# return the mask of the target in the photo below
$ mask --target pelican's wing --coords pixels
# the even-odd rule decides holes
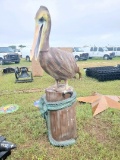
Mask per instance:
[[[63,77],[70,78],[74,77],[75,74],[77,69],[77,65],[75,60],[72,54],[68,52],[55,48],[51,48],[50,50],[50,54],[51,58],[49,60],[50,69],[54,71],[55,73],[59,74],[59,77],[61,74],[61,78],[63,75]]]

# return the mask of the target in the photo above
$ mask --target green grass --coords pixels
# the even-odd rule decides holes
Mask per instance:
[[[17,149],[13,150],[11,155],[6,159],[11,160],[116,160],[120,159],[120,111],[116,109],[112,109],[110,108],[94,117],[92,116],[92,112],[90,104],[81,104],[77,103],[76,109],[77,129],[77,137],[76,142],[74,145],[66,147],[55,147],[51,145],[48,139],[47,132],[46,124],[44,120],[40,115],[38,108],[34,107],[33,102],[41,97],[44,93],[44,89],[54,84],[54,79],[45,73],[43,77],[34,77],[34,81],[31,83],[15,83],[15,78],[14,73],[10,74],[2,75],[2,68],[8,67],[17,67],[26,66],[31,68],[31,62],[26,62],[22,59],[20,64],[13,64],[0,66],[1,71],[0,74],[0,106],[12,103],[18,104],[21,107],[16,112],[9,114],[0,114],[0,135],[4,135],[7,139],[7,140],[17,144]],[[114,66],[120,63],[120,58],[113,58],[115,59],[106,61],[101,59],[93,59],[86,61],[81,61],[77,62],[81,69],[82,75],[82,80],[75,79],[69,80],[69,85],[73,86],[77,93],[77,97],[91,95],[91,93],[96,92],[103,94],[116,95],[120,95],[120,80],[103,82],[98,82],[97,80],[87,77],[86,76],[83,68],[95,66],[105,66],[110,65]],[[25,92],[21,93],[18,91],[23,90],[34,89],[40,88],[40,91],[31,93]]]

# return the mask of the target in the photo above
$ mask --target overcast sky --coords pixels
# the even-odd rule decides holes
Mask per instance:
[[[66,47],[70,47],[88,45],[97,45],[101,46],[112,45],[120,45],[120,0],[0,0],[0,46],[4,45],[32,45],[34,32],[35,23],[34,18],[37,11],[42,4],[47,7],[51,15],[52,23],[51,31],[50,36],[50,46],[62,47],[62,46]]]

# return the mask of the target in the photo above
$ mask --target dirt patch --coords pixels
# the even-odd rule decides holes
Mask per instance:
[[[96,138],[97,141],[103,143],[105,143],[109,141],[110,140],[107,132],[111,129],[112,125],[111,123],[107,121],[103,121],[99,118],[94,118],[87,124],[86,124],[84,128],[86,132],[88,132],[92,137]]]

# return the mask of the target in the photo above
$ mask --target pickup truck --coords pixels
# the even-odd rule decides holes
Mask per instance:
[[[75,47],[74,46],[73,51],[72,53],[76,61],[83,60],[87,60],[89,58],[89,54],[87,52],[83,52],[85,51],[80,47]]]
[[[18,54],[14,53],[9,53],[7,54],[2,57],[0,57],[0,65],[2,65],[8,63],[13,63],[11,62],[19,63],[20,62],[20,58]]]

